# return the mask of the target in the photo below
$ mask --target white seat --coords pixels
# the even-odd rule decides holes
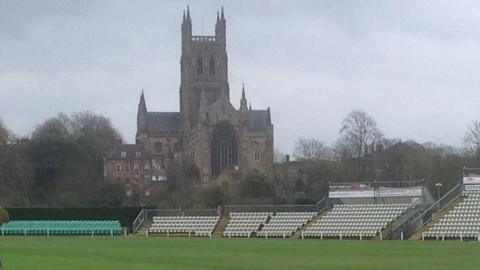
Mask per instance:
[[[406,211],[411,206],[408,204],[357,204],[353,205],[336,205],[323,217],[314,224],[305,230],[304,236],[309,237],[343,237],[360,238],[373,237],[383,229],[391,222],[396,219]]]
[[[220,216],[154,216],[153,219],[153,223],[149,229],[149,233],[167,234],[174,233],[183,233],[188,234],[192,236],[210,236],[219,220]]]
[[[441,219],[436,222],[431,228],[424,233],[424,237],[427,239],[440,239],[450,238],[459,239],[478,239],[480,232],[480,193],[474,193],[470,192],[464,194],[463,200]]]

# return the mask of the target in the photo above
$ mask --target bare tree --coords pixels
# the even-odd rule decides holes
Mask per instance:
[[[469,126],[468,130],[464,138],[464,142],[468,152],[475,154],[479,154],[480,156],[480,121],[474,121],[471,126]]]
[[[372,145],[377,142],[383,137],[382,132],[378,129],[376,121],[363,110],[352,110],[342,122],[342,127],[340,131],[343,141],[350,149],[353,156],[359,158],[368,154],[370,150]]]
[[[321,142],[313,138],[300,138],[296,140],[294,150],[294,158],[298,160],[314,160],[327,159],[331,159],[332,154],[331,153],[331,149],[327,146]]]
[[[352,150],[351,152],[352,147],[348,141],[343,137],[339,137],[341,138],[338,138],[333,147],[333,151],[334,155],[337,160],[343,160],[348,159],[353,157]]]
[[[280,150],[276,148],[275,150],[274,148],[274,163],[281,163],[285,162],[286,156],[286,154],[281,151]]]
[[[341,158],[345,160],[350,159],[356,159],[356,177],[366,177],[368,176],[373,177],[371,172],[376,170],[373,167],[373,162],[370,162],[372,166],[369,166],[369,160],[372,160],[371,155],[375,150],[375,144],[379,142],[383,136],[380,130],[378,129],[376,121],[363,110],[352,110],[342,122],[342,127],[340,131],[341,138],[339,139],[335,148],[337,156],[340,154]],[[370,174],[368,172],[370,168]]]

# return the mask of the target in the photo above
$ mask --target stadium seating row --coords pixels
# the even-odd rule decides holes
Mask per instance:
[[[354,204],[350,205],[335,205],[327,214],[305,230],[302,236],[312,238],[361,238],[373,238],[383,230],[388,224],[396,219],[404,213],[410,206],[409,204]]]
[[[250,237],[254,236],[261,237],[281,237],[285,238],[291,236],[316,216],[319,212],[278,212],[274,214],[270,212],[250,212],[240,213],[230,213],[230,221],[223,233],[223,237]]]
[[[229,214],[230,219],[223,233],[223,237],[250,237],[254,236],[265,237],[289,237],[318,214],[317,212],[281,212],[274,214],[270,212],[233,212]],[[157,216],[153,218],[153,222],[151,226],[148,230],[148,234],[182,234],[192,236],[211,236],[220,218],[219,216]]]
[[[230,216],[230,221],[227,226],[224,232],[223,231],[223,236],[228,237],[250,237],[259,230],[261,226],[267,222],[269,218],[273,213],[269,212],[233,212],[229,214]]]
[[[73,220],[14,220],[0,226],[0,228],[2,235],[117,235],[122,233],[122,229],[120,223],[117,221],[113,221]]]
[[[304,237],[348,237],[373,238],[391,222],[404,213],[411,206],[407,204],[360,204],[358,205],[336,205],[327,215],[305,230]],[[289,237],[317,216],[318,212],[280,212],[276,213],[268,212],[232,212],[228,214],[230,219],[223,233],[223,237]],[[210,236],[219,220],[218,216],[182,216],[178,217],[155,217],[148,233],[159,233],[163,234],[184,233],[196,236]]]
[[[422,238],[425,239],[478,239],[480,232],[480,194],[476,193],[466,193],[462,202],[461,202],[442,218],[436,222],[433,226],[424,233]]]
[[[261,230],[257,232],[257,236],[262,237],[289,237],[305,225],[316,216],[319,212],[280,212],[275,215],[271,217],[270,221],[266,224],[264,226]]]
[[[193,236],[211,236],[212,233],[220,217],[220,216],[158,216],[153,218],[152,226],[147,231],[152,234],[193,234]]]

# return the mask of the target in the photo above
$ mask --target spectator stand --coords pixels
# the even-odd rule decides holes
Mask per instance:
[[[329,195],[328,200],[329,212],[305,230],[302,234],[302,238],[307,237],[318,238],[348,238],[357,239],[376,238],[383,239],[384,236],[390,236],[394,230],[401,222],[396,223],[399,218],[405,216],[407,212],[411,216],[416,210],[409,211],[412,209],[420,209],[425,202],[431,197],[429,193],[424,186],[424,180],[410,181],[357,182],[329,183]]]
[[[229,221],[223,233],[223,237],[266,237],[281,237],[285,238],[290,237],[296,232],[304,226],[321,212],[326,209],[328,200],[322,199],[317,204],[307,205],[228,205],[223,208],[223,214],[229,216]]]
[[[480,241],[480,168],[463,168],[462,173],[462,181],[456,187],[446,194],[435,204],[411,223],[418,226],[420,225],[425,227],[421,234],[421,239],[452,240],[471,240]]]
[[[139,214],[132,224],[132,230],[138,234],[143,227],[146,236],[153,234],[157,235],[174,236],[211,236],[213,230],[220,217],[221,211],[218,207],[214,209],[143,209]]]
[[[121,235],[125,232],[122,228],[119,221],[109,220],[12,220],[7,223],[0,226],[1,236],[12,235],[21,235],[25,236],[36,235],[43,235],[48,237],[55,235],[80,235],[95,236],[102,235],[107,236]]]
[[[419,212],[414,216],[400,225],[398,229],[393,233],[395,239],[408,239],[414,236],[416,232],[422,229],[426,225],[434,219],[440,213],[445,210],[461,197],[462,193],[463,187],[460,182],[445,194],[438,200],[425,209]]]

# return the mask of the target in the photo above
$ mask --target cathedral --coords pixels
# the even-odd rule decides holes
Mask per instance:
[[[192,23],[189,8],[184,12],[181,28],[181,36],[182,52],[180,64],[181,81],[179,92],[180,112],[152,112],[148,110],[143,91],[138,105],[136,144],[144,147],[152,156],[154,169],[162,174],[172,162],[183,162],[190,161],[198,167],[201,181],[205,183],[218,177],[226,171],[234,171],[247,172],[257,171],[266,175],[271,175],[273,170],[273,126],[271,120],[270,108],[263,110],[255,110],[248,106],[244,86],[242,86],[242,96],[237,110],[230,101],[230,89],[228,79],[228,60],[226,48],[226,22],[223,9],[217,15],[214,36],[198,36],[192,35]]]

